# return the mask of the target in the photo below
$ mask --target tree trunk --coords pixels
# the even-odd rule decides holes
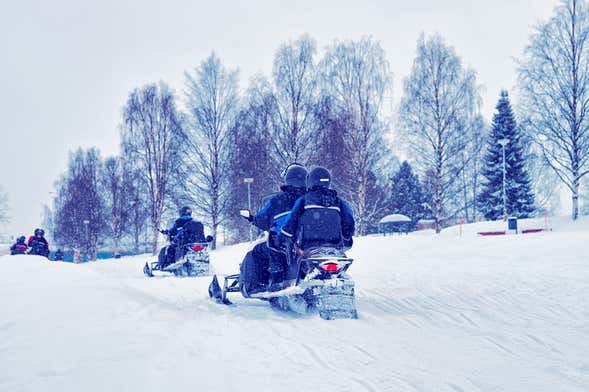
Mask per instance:
[[[579,182],[580,182],[576,177],[578,176],[575,176],[575,180],[573,182],[572,204],[572,220],[574,221],[578,219],[578,213],[579,209],[578,205],[579,193]]]
[[[152,255],[156,255],[158,251],[159,228],[160,224],[160,211],[155,211],[156,215],[154,221],[152,222],[153,226],[152,248]]]
[[[115,257],[119,254],[120,238],[117,236],[115,236],[114,239],[114,247],[113,254]]]

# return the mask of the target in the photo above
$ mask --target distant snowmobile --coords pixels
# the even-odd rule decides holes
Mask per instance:
[[[200,276],[209,275],[210,271],[208,245],[214,238],[208,235],[204,241],[202,241],[202,224],[195,221],[185,223],[184,227],[180,228],[175,236],[168,234],[166,230],[161,230],[162,234],[167,234],[170,245],[164,247],[160,250],[157,262],[145,263],[143,270],[144,274],[149,277],[153,277],[156,271],[177,276]]]
[[[295,249],[287,257],[289,264],[289,270],[287,274],[286,288],[279,291],[259,291],[260,283],[265,283],[267,288],[268,282],[259,282],[254,259],[246,257],[240,266],[240,274],[224,276],[224,283],[222,288],[215,274],[209,288],[209,296],[217,302],[223,304],[230,305],[231,303],[227,297],[228,293],[239,292],[246,298],[268,300],[272,307],[287,311],[303,314],[316,310],[322,319],[358,318],[355,304],[354,283],[347,271],[354,260],[347,257],[343,250],[330,246],[321,246],[308,249],[304,253]],[[244,210],[240,213],[246,218],[250,211]]]

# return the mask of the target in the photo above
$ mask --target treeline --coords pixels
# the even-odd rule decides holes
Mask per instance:
[[[281,45],[275,53],[272,76],[255,75],[244,92],[239,90],[239,71],[226,67],[214,53],[185,74],[183,93],[177,96],[165,83],[144,86],[131,91],[121,117],[121,156],[102,160],[95,149],[73,152],[67,171],[57,184],[58,193],[50,213],[56,241],[76,247],[82,237],[91,254],[105,237],[111,239],[117,247],[122,239],[131,240],[137,247],[143,234],[148,230],[153,252],[157,251],[158,230],[180,205],[188,204],[210,229],[212,236],[239,242],[247,237],[247,226],[236,216],[239,209],[248,206],[248,188],[243,179],[252,178],[251,190],[252,209],[258,209],[261,198],[277,190],[282,181],[282,172],[291,162],[324,166],[332,170],[334,188],[350,203],[356,217],[358,235],[376,231],[380,218],[391,213],[403,213],[414,219],[432,219],[437,231],[459,217],[471,222],[485,218],[495,220],[506,214],[527,217],[556,207],[558,179],[572,190],[572,217],[577,219],[581,177],[588,173],[589,137],[587,118],[589,72],[586,39],[589,32],[589,14],[585,1],[563,1],[549,21],[537,27],[518,69],[523,100],[516,115],[506,92],[502,92],[490,127],[480,113],[481,99],[475,71],[465,67],[458,53],[438,35],[420,37],[411,73],[404,81],[402,99],[393,119],[383,108],[392,88],[390,67],[380,43],[371,38],[330,43],[319,56],[315,41],[307,35]],[[390,139],[409,157],[402,165],[389,148]]]

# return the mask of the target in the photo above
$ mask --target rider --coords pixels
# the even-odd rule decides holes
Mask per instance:
[[[28,242],[28,247],[32,249],[30,249],[29,254],[35,255],[39,255],[43,256],[48,257],[50,252],[48,242],[44,236],[44,229],[36,228],[33,236],[29,237]]]
[[[63,253],[61,249],[57,249],[57,250],[54,256],[54,261],[63,261],[63,257],[64,257]]]
[[[328,245],[339,247],[351,247],[355,228],[354,218],[351,210],[347,203],[337,196],[337,191],[330,189],[331,181],[331,176],[328,170],[322,167],[317,167],[310,172],[307,178],[307,193],[297,200],[287,220],[281,230],[282,241],[288,243],[294,242],[299,250],[303,251],[312,247]]]
[[[246,257],[254,257],[257,265],[268,263],[268,271],[270,279],[269,284],[269,291],[279,290],[284,279],[287,265],[285,254],[279,250],[277,239],[278,235],[290,212],[296,200],[306,192],[306,183],[307,171],[305,167],[297,163],[293,163],[286,168],[284,176],[284,183],[280,188],[281,191],[270,198],[259,212],[249,218],[250,222],[260,229],[269,232],[267,243],[258,244],[254,248]]]
[[[21,236],[17,238],[16,243],[12,245],[10,249],[11,253],[11,255],[25,254],[27,249],[27,246],[25,242],[25,236]]]
[[[192,210],[189,206],[185,206],[179,209],[179,217],[174,223],[172,227],[166,230],[160,231],[164,234],[168,235],[172,239],[178,240],[178,236],[182,233],[185,225],[189,222],[193,222],[192,214]],[[204,231],[202,223],[195,221],[198,227],[197,229],[198,233],[192,233],[195,242],[204,242]],[[176,246],[171,245],[167,247],[166,260],[166,264],[173,263],[175,260]]]

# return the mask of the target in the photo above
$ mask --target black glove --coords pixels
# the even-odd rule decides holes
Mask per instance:
[[[160,234],[161,233],[165,235],[168,235],[169,234],[168,230],[163,229],[165,230],[160,230]]]

